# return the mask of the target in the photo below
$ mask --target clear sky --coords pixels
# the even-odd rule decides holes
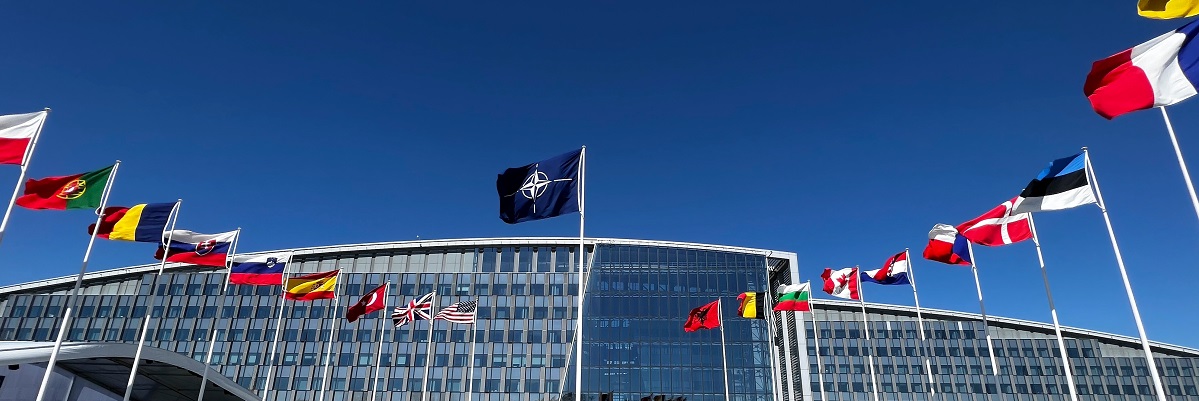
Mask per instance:
[[[909,247],[918,255],[933,224],[967,221],[1013,196],[1049,161],[1089,146],[1151,339],[1199,348],[1192,308],[1199,299],[1187,278],[1199,259],[1199,222],[1191,207],[1159,113],[1146,110],[1108,122],[1093,113],[1080,90],[1090,63],[1182,25],[1182,21],[1153,21],[1137,17],[1133,0],[956,3],[874,2],[868,6],[821,2],[647,4],[643,2],[355,3],[302,2],[136,3],[49,2],[8,4],[0,33],[6,39],[0,114],[53,109],[31,167],[30,177],[71,174],[124,160],[114,187],[113,204],[184,201],[178,227],[210,233],[244,227],[242,250],[436,238],[577,235],[574,216],[510,226],[499,220],[493,180],[499,171],[587,145],[587,235],[687,241],[794,251],[799,255],[801,276],[816,280],[824,267],[878,268],[889,255]],[[1098,207],[1040,214],[1037,221],[1061,318],[1065,325],[1137,335]],[[16,210],[0,249],[1,285],[76,274],[86,245],[91,213]],[[975,250],[989,313],[1046,322],[1049,313],[1032,243]],[[914,261],[923,306],[977,312],[970,269]],[[149,244],[98,242],[90,271],[153,262]],[[1184,151],[1199,159],[1199,103],[1194,99],[1171,109]],[[908,288],[867,287],[867,301],[911,304]],[[16,182],[16,167],[0,168],[0,192]]]

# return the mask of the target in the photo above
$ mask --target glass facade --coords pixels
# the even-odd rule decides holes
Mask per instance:
[[[212,334],[217,337],[211,365],[230,379],[273,400],[369,400],[372,387],[380,392],[378,400],[417,401],[427,389],[430,401],[465,401],[470,388],[476,401],[520,401],[573,399],[573,343],[579,282],[577,240],[484,240],[399,243],[389,246],[334,247],[297,251],[289,267],[291,274],[342,269],[338,301],[283,302],[280,287],[231,285],[223,292],[224,272],[186,267],[172,268],[156,279],[152,269],[99,272],[86,277],[77,315],[68,332],[68,341],[136,342],[143,317],[149,312],[152,320],[146,343],[204,361]],[[698,401],[715,401],[724,397],[719,331],[684,333],[681,328],[690,309],[724,296],[731,393],[736,400],[768,401],[773,393],[768,337],[764,321],[733,318],[737,293],[766,289],[766,257],[759,251],[613,241],[589,241],[586,256],[592,271],[587,297],[582,401],[597,401],[610,393],[615,400],[635,400],[654,395]],[[48,284],[15,286],[0,295],[0,341],[54,341],[72,279]],[[390,282],[388,308],[436,290],[438,308],[455,302],[478,299],[478,322],[473,326],[436,321],[431,332],[433,351],[428,352],[429,322],[421,321],[395,329],[384,311],[350,324],[344,320],[345,308],[383,282]],[[281,341],[272,359],[271,344],[277,333]],[[432,364],[426,381],[425,363]],[[330,369],[321,369],[327,357]],[[374,380],[375,365],[382,367]]]

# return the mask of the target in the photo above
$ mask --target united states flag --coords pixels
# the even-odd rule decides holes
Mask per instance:
[[[411,300],[405,306],[397,306],[393,311],[391,316],[396,327],[401,326],[411,321],[418,320],[431,320],[430,314],[432,307],[432,303],[435,293],[429,293],[415,300]]]
[[[478,301],[473,301],[460,302],[449,305],[438,313],[434,318],[435,320],[439,319],[449,321],[453,323],[472,323],[474,319]]]

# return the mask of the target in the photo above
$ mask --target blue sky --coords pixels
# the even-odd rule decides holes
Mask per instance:
[[[179,228],[213,232],[244,227],[243,250],[430,238],[576,235],[574,217],[508,226],[498,219],[493,180],[499,171],[587,145],[588,235],[701,242],[795,251],[804,277],[815,280],[824,266],[876,268],[891,254],[911,247],[918,254],[933,223],[961,223],[1014,196],[1049,161],[1089,146],[1151,339],[1199,348],[1194,319],[1177,314],[1199,300],[1185,278],[1199,259],[1199,229],[1159,114],[1150,110],[1107,121],[1092,113],[1080,90],[1090,63],[1184,24],[1138,18],[1132,0],[959,5],[951,9],[884,1],[862,9],[819,1],[745,5],[719,2],[677,4],[524,2],[493,4],[385,2],[334,7],[318,2],[168,4],[12,3],[0,32],[8,41],[0,113],[53,109],[29,174],[33,177],[77,173],[124,160],[114,188],[114,204],[184,200]],[[1098,208],[1040,214],[1037,221],[1062,323],[1133,336],[1136,332]],[[90,213],[16,211],[0,249],[4,285],[75,274],[85,247]],[[989,313],[1046,322],[1050,320],[1032,243],[976,251]],[[924,306],[976,312],[977,304],[969,269],[915,260]],[[152,262],[152,246],[101,241],[95,248],[91,271]],[[1184,152],[1199,157],[1199,105],[1193,100],[1171,108]],[[868,287],[869,301],[911,304],[910,290]],[[17,168],[0,169],[0,182],[14,183]]]

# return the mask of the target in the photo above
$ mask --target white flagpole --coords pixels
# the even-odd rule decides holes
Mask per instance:
[[[717,299],[718,306],[717,310],[718,314],[718,319],[720,326],[722,353],[722,360],[724,384],[725,401],[729,401],[731,400],[729,388],[729,384],[727,362],[727,347],[725,341],[725,326],[723,320],[722,302],[720,298]]]
[[[879,394],[878,383],[873,363],[874,345],[871,339],[871,329],[869,325],[867,311],[865,305],[863,287],[861,279],[861,274],[860,267],[855,266],[854,271],[854,278],[858,283],[859,299],[862,315],[863,330],[868,351],[867,362],[871,379],[871,384],[873,388],[872,395],[874,401],[879,401]]]
[[[437,311],[437,291],[432,291],[433,295],[431,301],[430,316],[428,332],[428,343],[426,357],[426,363],[424,375],[424,384],[422,387],[422,401],[427,401],[429,379],[431,368],[431,364],[434,357],[433,342],[433,325],[435,321],[432,317]]]
[[[89,259],[103,216],[103,210],[106,208],[111,189],[121,161],[117,160],[112,169],[102,194],[100,207],[96,210],[97,215],[96,222],[85,253],[80,270],[71,293],[64,305],[66,308],[64,312],[57,337],[37,394],[36,401],[43,401],[52,374],[66,334],[69,329],[73,303],[81,287],[83,277],[87,270]]]
[[[768,338],[768,346],[770,357],[772,388],[773,394],[776,400],[782,400],[780,377],[778,373],[780,369],[777,362],[776,344],[774,340],[777,329],[776,324],[774,306],[777,291],[768,290],[762,293],[766,298],[763,303],[766,310],[758,312],[763,314],[766,321]],[[766,261],[767,276],[769,276],[768,253]]]
[[[990,361],[992,368],[992,374],[998,377],[998,369],[992,341],[992,337],[989,328],[989,320],[986,313],[984,301],[974,255],[972,243],[968,242],[968,251],[970,258],[971,266],[980,305],[980,312],[983,320]]]
[[[1078,401],[1077,392],[1075,385],[1066,345],[1063,338],[1058,317],[1052,295],[1041,247],[1035,226],[1033,215],[1030,213],[1028,218],[1033,241],[1036,249],[1044,285],[1047,295],[1048,304],[1050,309],[1056,337],[1060,349],[1064,372],[1070,392],[1071,401]]]
[[[169,251],[169,247],[177,221],[179,211],[181,204],[181,198],[175,204],[170,215],[170,227],[166,234],[166,239],[164,243],[160,238],[161,245],[163,248],[163,253],[159,268],[155,276],[154,283],[151,287],[148,296],[146,313],[143,319],[139,340],[130,374],[123,398],[124,401],[130,401],[140,364],[140,357],[144,349],[149,326],[154,306],[155,295],[161,295],[156,293],[160,278],[164,271],[167,258]],[[166,313],[166,307],[162,313]]]
[[[1089,159],[1089,153],[1086,147],[1082,148],[1087,171],[1090,176],[1090,182],[1094,189],[1097,200],[1097,204],[1100,208],[1107,228],[1126,292],[1147,360],[1147,364],[1156,390],[1156,396],[1159,401],[1166,401],[1164,388],[1156,367],[1156,362],[1152,354],[1149,341],[1146,334],[1130,283],[1125,266],[1103,198],[1098,184],[1096,175]]]
[[[1187,167],[1180,149],[1171,121],[1168,116],[1165,106],[1159,106],[1172,143],[1190,198],[1197,215],[1199,217],[1199,200]]]
[[[219,315],[214,315],[212,324],[210,328],[211,332],[209,346],[205,359],[205,369],[203,373],[197,401],[203,401],[205,396],[205,391],[208,379],[208,373],[211,368],[211,360],[214,350],[216,341],[217,323],[219,319]],[[240,238],[241,227],[239,227],[233,241],[230,252],[227,256],[226,263],[226,270],[227,274],[225,284],[222,289],[218,303],[218,307],[223,306],[225,297],[225,292],[231,271],[231,264],[236,255],[236,251]]]
[[[25,152],[24,158],[21,163],[19,176],[12,196],[6,210],[0,223],[0,242],[3,239],[12,210],[23,186],[29,164],[48,115],[50,108],[45,108],[43,112],[47,116],[43,116],[41,121]]]
[[[816,345],[816,358],[818,381],[820,388],[821,401],[828,400],[825,391],[825,385],[823,373],[823,366],[821,361],[819,337],[819,331],[818,322],[815,315],[814,305],[809,298],[809,313],[814,329],[814,341]],[[809,280],[808,288],[811,288]]]
[[[321,379],[320,390],[316,400],[325,400],[325,389],[329,388],[333,383],[333,374],[330,370],[333,364],[333,340],[337,335],[337,323],[342,321],[337,316],[337,308],[342,298],[342,294],[337,293],[337,289],[342,288],[342,269],[337,269],[337,276],[334,280],[338,280],[333,285],[333,310],[331,311],[333,316],[333,323],[330,328],[329,339],[329,345],[325,349],[325,366],[320,366],[320,371],[325,377]],[[283,292],[287,292],[286,288]],[[288,263],[291,263],[290,258]]]
[[[935,378],[931,370],[931,363],[930,358],[927,352],[927,341],[924,330],[925,325],[922,316],[922,310],[919,302],[912,260],[909,249],[905,247],[905,258],[908,263],[908,270],[907,275],[912,288],[915,305],[918,321],[918,333],[920,344],[920,353],[924,363],[927,376],[929,380],[929,390],[933,395],[937,395],[936,383]]]
[[[265,383],[263,401],[270,399],[271,390],[271,384],[274,377],[276,365],[275,358],[278,348],[280,337],[285,328],[285,324],[283,323],[284,309],[286,306],[286,292],[287,269],[291,263],[290,259],[284,264],[283,277],[281,292],[276,323],[276,332],[272,342],[268,358],[269,364],[267,376]]]
[[[470,328],[470,338],[468,348],[468,353],[469,357],[467,375],[467,401],[473,401],[473,371],[475,331],[475,326],[477,322],[477,310],[478,306],[476,303],[476,310],[475,314],[472,318],[472,322]]]
[[[377,393],[379,392],[378,383],[380,374],[381,362],[380,364],[383,345],[385,328],[383,323],[386,321],[387,301],[390,290],[390,282],[385,280],[384,297],[383,296],[384,307],[380,314],[378,328],[379,332],[378,337],[379,339],[376,343],[377,349],[376,353],[375,366],[372,382],[368,387],[371,391],[370,401],[375,401]]]
[[[574,345],[576,348],[575,352],[576,364],[574,401],[584,401],[582,397],[582,353],[583,331],[584,327],[583,320],[583,301],[586,290],[586,284],[584,278],[584,262],[585,246],[584,225],[585,219],[584,206],[585,192],[584,187],[586,146],[583,146],[580,153],[580,162],[578,174],[579,181],[577,189],[579,212],[579,237],[578,264],[580,281],[577,301],[576,332],[577,340]]]

